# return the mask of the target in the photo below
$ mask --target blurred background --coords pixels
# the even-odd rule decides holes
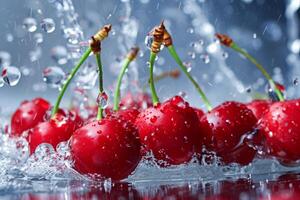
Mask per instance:
[[[9,112],[16,108],[21,101],[39,96],[49,99],[53,103],[57,95],[62,82],[86,48],[88,39],[104,24],[111,23],[113,28],[108,39],[102,43],[103,62],[105,75],[104,79],[106,91],[111,97],[117,75],[122,65],[122,61],[130,48],[135,45],[139,46],[141,50],[137,59],[130,67],[126,75],[123,86],[123,93],[129,90],[133,92],[140,91],[147,82],[148,76],[148,65],[149,51],[145,43],[145,38],[148,32],[162,20],[172,35],[175,47],[192,75],[197,79],[214,105],[226,100],[249,101],[256,91],[265,92],[266,83],[259,71],[249,62],[228,48],[221,47],[213,35],[217,32],[225,33],[231,36],[240,46],[244,48],[261,62],[276,81],[286,86],[288,98],[294,98],[299,96],[298,77],[300,73],[298,68],[300,47],[299,30],[299,14],[300,0],[185,0],[27,0],[0,1],[0,68],[2,72],[2,79],[0,77],[0,106],[3,114]],[[71,97],[82,98],[90,97],[90,101],[96,101],[97,93],[97,76],[94,56],[90,57],[77,76],[63,101],[63,106],[69,106]],[[157,83],[158,93],[162,100],[179,93],[195,106],[204,108],[202,101],[186,77],[182,74],[178,80],[168,78]],[[163,49],[156,62],[155,70],[156,74],[178,67],[165,48]]]

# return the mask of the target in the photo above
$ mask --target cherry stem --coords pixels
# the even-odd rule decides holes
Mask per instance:
[[[173,45],[169,45],[168,48],[169,52],[184,73],[189,79],[192,83],[200,95],[208,111],[211,111],[212,109],[211,103],[210,103],[205,94],[199,85],[189,73],[179,57]]]
[[[150,73],[149,84],[151,92],[152,100],[153,105],[155,106],[159,103],[159,99],[157,95],[154,83],[154,79],[153,75],[154,65],[155,59],[157,54],[151,51],[150,54],[149,64],[150,68],[149,73]]]
[[[102,96],[104,91],[103,84],[103,69],[101,59],[100,52],[99,52],[95,54],[97,66],[98,66],[99,85],[99,92],[100,98],[104,98]],[[103,117],[103,109],[101,103],[102,102],[98,102],[98,107],[97,120],[101,120]],[[98,101],[102,101],[100,100],[98,99]]]
[[[118,111],[119,107],[120,97],[120,89],[123,77],[125,73],[128,68],[128,67],[132,60],[128,58],[126,58],[124,62],[124,64],[118,76],[117,83],[114,95],[114,111]]]
[[[78,63],[72,70],[67,79],[63,85],[63,86],[61,90],[54,106],[52,110],[51,117],[52,118],[54,118],[55,115],[58,111],[60,104],[61,101],[63,96],[64,96],[65,92],[69,85],[71,81],[74,77],[77,72],[81,66],[89,56],[91,52],[91,48],[89,47],[85,52],[80,59]]]
[[[284,98],[281,92],[277,87],[274,81],[270,75],[267,72],[261,64],[257,62],[257,60],[244,50],[238,46],[235,42],[232,42],[232,44],[230,46],[232,49],[241,54],[244,56],[258,68],[266,78],[268,81],[271,87],[275,92],[277,96],[280,101],[284,101]]]

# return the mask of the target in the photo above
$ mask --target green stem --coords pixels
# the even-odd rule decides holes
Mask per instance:
[[[128,67],[131,62],[132,61],[128,58],[126,58],[126,61],[125,59],[124,64],[121,70],[121,71],[118,76],[117,83],[114,96],[114,111],[117,111],[119,109],[120,93],[120,89],[123,77],[125,73],[128,68]]]
[[[150,55],[149,63],[150,67],[150,75],[149,82],[152,98],[153,105],[155,106],[159,103],[159,99],[156,92],[154,82],[153,72],[154,68],[154,64],[156,56],[156,53],[151,52]]]
[[[80,59],[78,63],[72,70],[63,86],[61,90],[54,106],[52,110],[51,117],[52,119],[58,111],[60,104],[60,103],[65,92],[71,81],[81,66],[88,57],[89,56],[91,52],[91,48],[88,48]]]
[[[198,92],[200,95],[208,111],[211,111],[212,109],[212,108],[211,104],[202,90],[198,84],[194,79],[189,73],[179,57],[173,45],[168,46],[168,48],[171,55],[179,66],[180,66],[181,69],[189,79],[195,87]]]
[[[103,87],[103,69],[102,65],[101,60],[100,52],[95,54],[96,60],[98,67],[99,86],[99,95],[103,95],[104,90]],[[103,109],[100,102],[98,102],[98,107],[97,120],[101,120],[103,117]]]
[[[255,58],[254,58],[244,50],[237,45],[236,43],[232,43],[230,46],[231,48],[244,56],[258,68],[266,78],[268,81],[271,87],[275,92],[277,96],[280,101],[284,101],[284,98],[281,92],[277,87],[271,76],[267,73],[263,66],[257,62]]]

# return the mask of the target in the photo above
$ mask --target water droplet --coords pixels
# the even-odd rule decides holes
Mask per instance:
[[[227,59],[229,55],[228,54],[227,52],[222,52],[222,55],[223,59]]]
[[[251,93],[252,89],[251,87],[248,87],[245,89],[247,93]]]
[[[97,98],[97,104],[103,109],[105,109],[108,105],[108,95],[104,92],[101,93],[100,92]]]
[[[9,66],[11,63],[11,57],[9,53],[5,51],[0,51],[0,66]]]
[[[145,43],[148,49],[151,50],[151,46],[154,38],[153,37],[152,35],[147,35],[145,38]]]
[[[81,32],[76,30],[73,28],[67,28],[62,31],[64,31],[64,35],[67,40],[70,44],[78,44],[81,36]]]
[[[0,78],[0,88],[4,86],[4,84],[5,84],[3,79],[2,78],[1,76]]]
[[[192,28],[188,28],[187,31],[188,33],[193,34],[194,33],[194,29]]]
[[[42,72],[44,82],[50,86],[51,87],[55,88],[59,88],[61,85],[65,77],[65,73],[64,72],[60,67],[54,66],[49,66],[51,67],[47,67],[43,70],[43,74]]]
[[[293,80],[293,83],[295,86],[299,84],[299,81],[297,77]]]
[[[188,55],[192,58],[190,59],[195,59],[196,57],[196,53],[194,52],[188,52]]]
[[[157,121],[158,117],[156,116],[152,116],[150,119],[151,124],[152,123],[155,123]]]
[[[10,86],[14,86],[17,85],[21,77],[21,73],[18,68],[11,66],[7,66],[9,67],[3,67],[1,75],[2,78],[5,83]]]
[[[37,29],[37,23],[35,19],[30,17],[26,18],[25,18],[23,22],[23,28],[29,32],[35,32]]]
[[[253,39],[256,39],[257,38],[257,34],[255,33],[253,33]]]
[[[55,23],[53,19],[51,18],[46,18],[42,20],[40,24],[41,28],[47,33],[51,33],[54,32],[55,28]]]
[[[57,64],[62,65],[67,63],[68,61],[68,53],[67,49],[63,46],[58,45],[58,46],[53,47],[51,50],[51,57]]]
[[[201,54],[200,57],[201,60],[206,64],[210,63],[210,58],[208,54]]]
[[[43,42],[43,35],[40,33],[35,33],[33,37],[33,38],[37,44],[39,44]]]

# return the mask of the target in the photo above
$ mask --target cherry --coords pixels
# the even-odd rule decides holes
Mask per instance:
[[[267,112],[272,103],[270,100],[253,100],[253,101],[247,104],[247,106],[253,113],[257,119],[257,120],[261,119],[263,115]]]
[[[74,166],[76,170],[83,174],[92,174],[94,173],[99,174],[106,178],[111,178],[114,180],[118,180],[126,178],[135,168],[139,162],[140,158],[140,143],[137,137],[137,131],[131,124],[119,118],[113,117],[109,117],[99,121],[95,121],[87,124],[79,129],[75,131],[70,141],[71,153],[74,162]]]
[[[127,108],[136,108],[138,109],[143,108],[141,109],[146,108],[152,106],[151,97],[149,94],[140,92],[141,93],[133,94],[130,92],[128,92],[122,99],[121,97],[120,105],[121,109],[122,107]]]
[[[243,140],[246,135],[253,132],[257,122],[256,118],[251,110],[247,108],[247,106],[241,103],[235,102],[226,102],[218,106],[203,116],[200,121],[200,127],[201,131],[204,135],[204,144],[207,149],[211,151],[215,151],[217,155],[222,159],[220,160],[226,164],[234,162],[244,165],[249,164],[253,159],[256,153],[254,149],[248,146]]]
[[[175,165],[185,163],[191,160],[194,153],[195,145],[198,145],[198,141],[201,141],[200,131],[198,127],[198,120],[197,115],[191,107],[181,98],[181,97],[177,96],[165,102],[154,107],[151,107],[141,112],[137,118],[135,124],[139,131],[141,142],[146,148],[147,150],[151,150],[157,160],[162,160],[169,164]]]
[[[78,126],[75,121],[72,121],[70,117],[60,113],[58,113],[48,121],[42,122],[37,125],[32,129],[29,132],[28,136],[28,140],[30,148],[30,152],[33,153],[38,145],[43,143],[47,143],[53,145],[51,146],[56,147],[59,143],[63,141],[67,141],[71,136],[74,131]]]
[[[295,100],[287,100],[283,102],[278,102],[274,103],[270,106],[269,110],[261,119],[259,126],[262,130],[266,138],[266,141],[270,151],[271,155],[275,156],[284,163],[292,162],[300,159],[300,151],[299,147],[300,143],[300,120],[299,116],[300,112],[300,103],[299,99]]]
[[[20,106],[17,109],[12,116],[11,121],[11,134],[14,136],[21,136],[22,133],[32,128],[38,124],[40,122],[45,121],[44,117],[46,113],[50,107],[50,103],[46,100],[42,98],[36,98],[30,101],[26,101],[22,102]]]

